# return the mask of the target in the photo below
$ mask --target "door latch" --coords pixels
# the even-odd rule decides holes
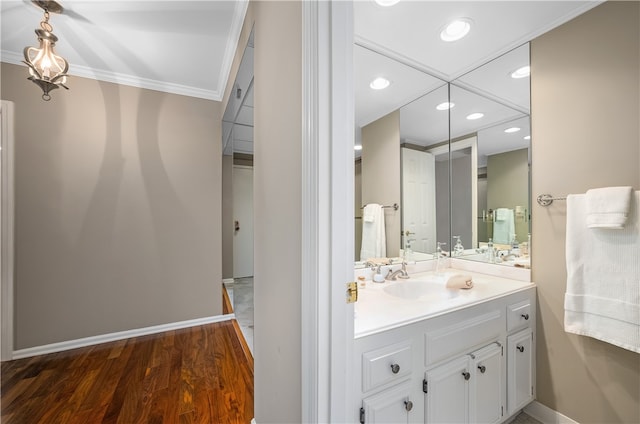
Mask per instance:
[[[358,289],[357,282],[349,282],[348,284],[347,282],[346,299],[346,303],[349,303],[348,304],[357,302],[358,298]]]

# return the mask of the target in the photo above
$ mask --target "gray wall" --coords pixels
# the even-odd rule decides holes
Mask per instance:
[[[302,226],[301,218],[302,192],[301,145],[302,125],[302,7],[300,2],[270,2],[252,1],[249,5],[222,105],[228,100],[238,67],[252,27],[255,26],[254,75],[254,134],[255,138],[254,159],[254,351],[254,401],[256,421],[260,423],[301,423],[301,321],[300,298]]]
[[[2,63],[2,97],[15,103],[15,255],[15,347],[19,349],[120,331],[221,314],[221,207],[220,103],[75,77],[69,79],[70,91],[55,91],[50,102],[41,101],[41,91],[27,79],[25,67]]]
[[[474,218],[472,213],[472,188],[471,183],[472,174],[475,170],[475,166],[472,166],[470,149],[464,149],[465,156],[457,157],[451,161],[452,182],[451,191],[451,236],[460,236],[462,244],[466,248],[470,248],[473,240],[472,222]],[[444,250],[452,250],[455,245],[455,240],[449,240]],[[455,153],[461,153],[460,151]]]
[[[640,4],[636,2],[615,2],[609,1],[533,41],[531,45],[532,119],[532,194],[550,193],[557,196],[573,193],[582,193],[591,188],[607,186],[630,185],[640,190],[640,133],[638,121],[640,114]],[[563,330],[563,299],[566,287],[565,253],[566,203],[559,201],[546,208],[533,204],[532,276],[538,287],[537,397],[540,402],[582,423],[640,423],[640,355],[588,337],[567,334]]]
[[[222,222],[221,230],[222,240],[222,278],[229,279],[233,278],[233,245],[234,227],[233,204],[233,164],[234,160],[232,155],[222,156]]]
[[[396,203],[400,205],[401,201],[400,160],[400,114],[397,110],[369,124],[362,128],[362,162],[361,187],[362,205],[373,203],[390,206]],[[401,224],[401,209],[385,208],[385,226],[387,257],[399,256]]]

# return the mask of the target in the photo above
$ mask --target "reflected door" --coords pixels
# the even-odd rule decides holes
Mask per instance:
[[[403,229],[403,248],[407,248],[409,243],[411,250],[424,253],[435,252],[436,248],[436,222],[435,159],[433,154],[427,152],[404,148],[402,148],[402,179]],[[408,230],[410,235],[405,235]]]
[[[233,171],[233,202],[234,224],[233,251],[233,278],[239,278],[253,276],[253,168],[245,166],[234,166]]]

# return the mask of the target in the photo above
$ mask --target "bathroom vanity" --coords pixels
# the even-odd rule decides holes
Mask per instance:
[[[509,419],[535,398],[535,287],[533,283],[473,272],[447,269],[448,273],[462,272],[472,275],[475,286],[469,290],[450,290],[445,288],[445,274],[432,271],[412,274],[409,280],[380,283],[367,282],[359,291],[355,321],[355,376],[358,388],[355,422],[368,423],[500,423]]]

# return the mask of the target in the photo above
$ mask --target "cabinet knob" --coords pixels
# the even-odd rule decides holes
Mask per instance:
[[[524,346],[520,345],[517,345],[516,348],[519,352],[524,352]]]
[[[465,371],[465,372],[462,373],[463,376],[465,380],[469,380],[471,376],[470,373]]]
[[[400,366],[397,364],[392,364],[391,367],[392,373],[397,374],[400,370]]]
[[[477,367],[479,368],[477,369],[479,369],[481,373],[485,373],[486,371],[486,367],[482,365],[481,365]]]
[[[405,401],[404,402],[405,408],[407,411],[411,411],[413,407],[413,405],[412,401],[408,400],[407,400]]]
[[[527,313],[523,314],[520,316],[526,320],[529,320],[529,314],[525,314]]]

